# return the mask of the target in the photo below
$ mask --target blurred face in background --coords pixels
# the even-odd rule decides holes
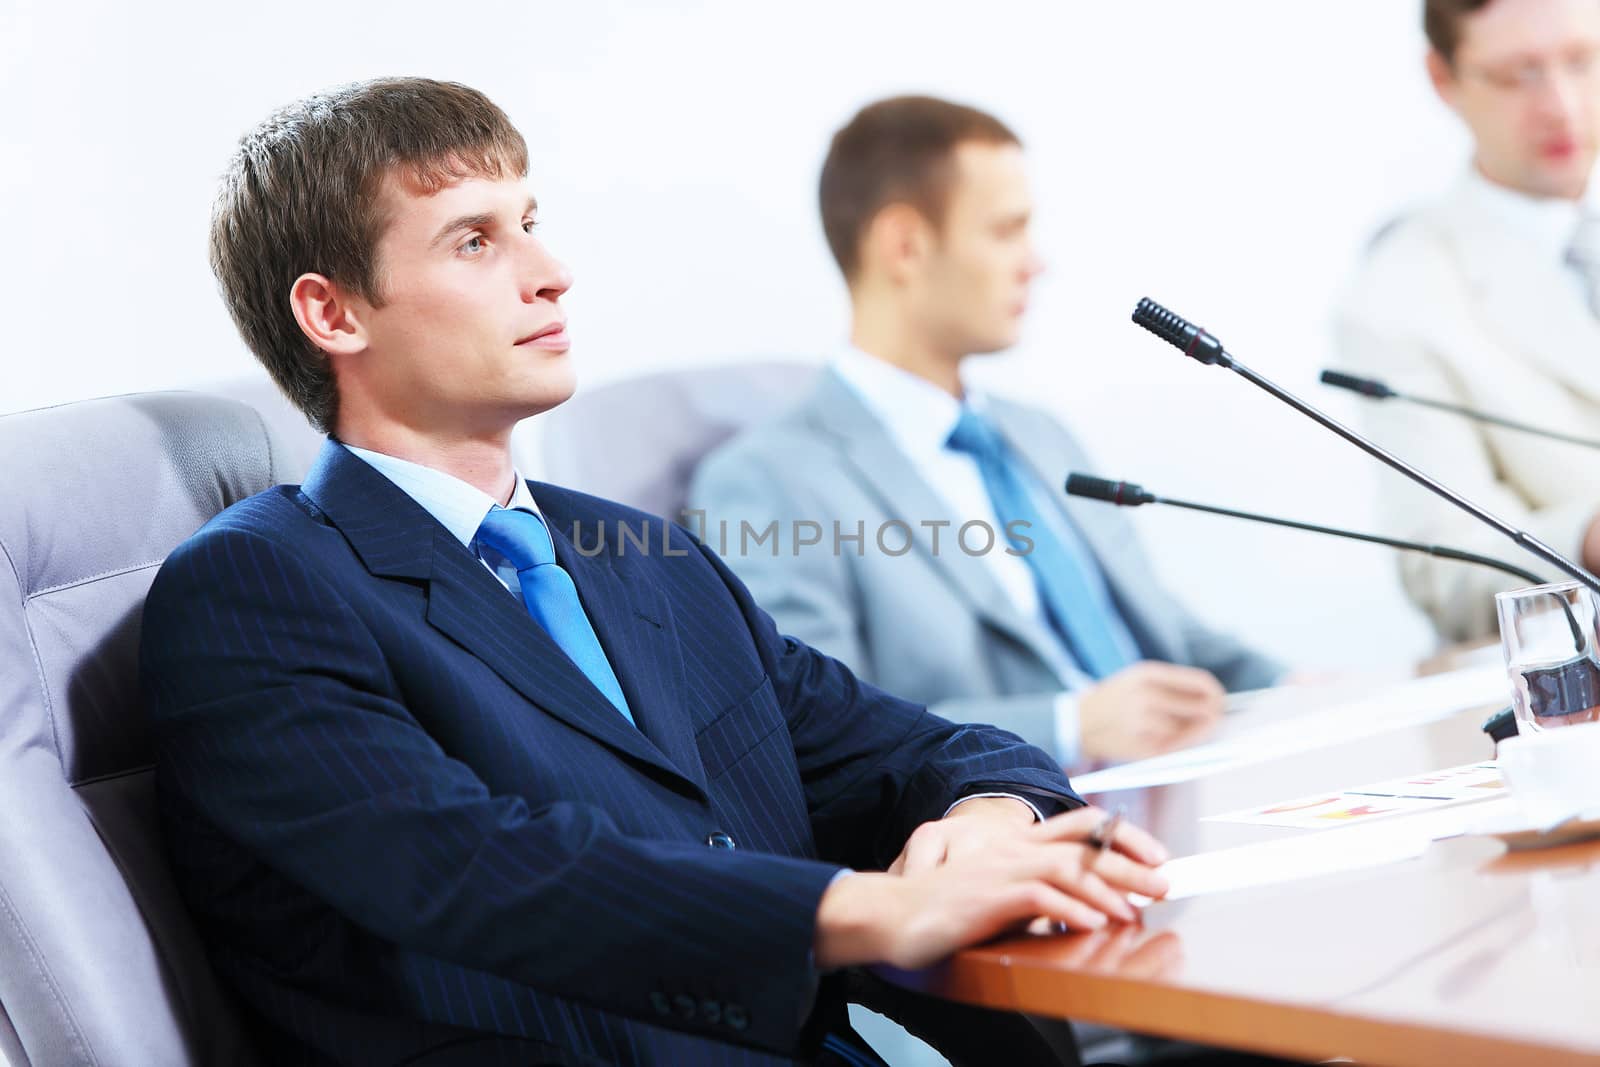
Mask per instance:
[[[1449,61],[1434,51],[1427,57],[1430,76],[1441,97],[1466,122],[1475,140],[1477,167],[1490,181],[1532,196],[1576,199],[1584,194],[1600,142],[1600,0],[1493,0],[1486,7],[1461,19],[1457,51]]]
[[[1032,243],[1030,228],[1032,202],[1021,149],[1018,145],[971,142],[957,146],[953,156],[954,173],[941,220],[933,228],[925,254],[917,258],[911,292],[912,306],[925,335],[935,340],[937,347],[956,356],[997,351],[1016,344],[1031,285],[1043,268]]]

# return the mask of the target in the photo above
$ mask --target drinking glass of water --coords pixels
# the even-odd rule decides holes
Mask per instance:
[[[1520,732],[1524,733],[1600,720],[1600,659],[1597,654],[1597,598],[1591,590],[1573,580],[1498,593],[1496,602],[1502,646],[1513,694],[1513,706]]]

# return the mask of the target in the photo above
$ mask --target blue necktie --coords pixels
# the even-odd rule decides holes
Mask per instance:
[[[570,575],[556,561],[552,540],[543,520],[531,512],[494,507],[486,516],[477,531],[477,540],[502,555],[516,568],[525,609],[597,688],[632,725],[634,721],[616,677],[584,609]]]
[[[1026,481],[999,434],[976,412],[965,407],[947,442],[947,447],[974,457],[991,501],[1003,526],[1025,521],[1033,548],[1021,556],[1032,570],[1045,610],[1079,665],[1087,673],[1096,678],[1104,678],[1133,662],[1113,632],[1115,611],[1093,561],[1077,546],[1064,545],[1041,514]],[[1014,545],[1019,552],[1026,546]]]

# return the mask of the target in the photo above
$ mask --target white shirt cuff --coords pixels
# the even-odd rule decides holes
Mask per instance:
[[[1034,813],[1035,821],[1040,822],[1044,821],[1044,815],[1036,805],[1022,796],[1003,792],[989,792],[969,795],[958,800],[949,807],[941,818],[948,817],[955,808],[970,800],[982,798],[1006,798],[1016,800],[1024,804]]]

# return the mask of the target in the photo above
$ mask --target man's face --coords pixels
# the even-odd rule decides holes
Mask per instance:
[[[1430,72],[1441,96],[1467,123],[1475,139],[1477,165],[1490,180],[1533,196],[1575,198],[1583,195],[1600,143],[1596,112],[1600,110],[1600,3],[1595,0],[1493,0],[1485,8],[1461,20],[1461,39],[1453,64],[1446,66],[1437,55],[1430,56]]]
[[[341,394],[350,387],[362,389],[385,417],[418,432],[475,434],[507,431],[516,421],[558,405],[570,396],[575,386],[561,297],[572,284],[571,276],[534,235],[535,203],[520,178],[464,178],[434,194],[417,193],[396,180],[384,183],[388,222],[377,246],[378,286],[384,306],[362,308],[368,343],[355,374],[340,379]]]
[[[974,143],[959,145],[954,154],[955,174],[930,254],[919,271],[915,297],[917,313],[942,349],[959,355],[994,352],[1016,344],[1032,281],[1042,270],[1029,232],[1032,204],[1021,150],[1017,145]]]

